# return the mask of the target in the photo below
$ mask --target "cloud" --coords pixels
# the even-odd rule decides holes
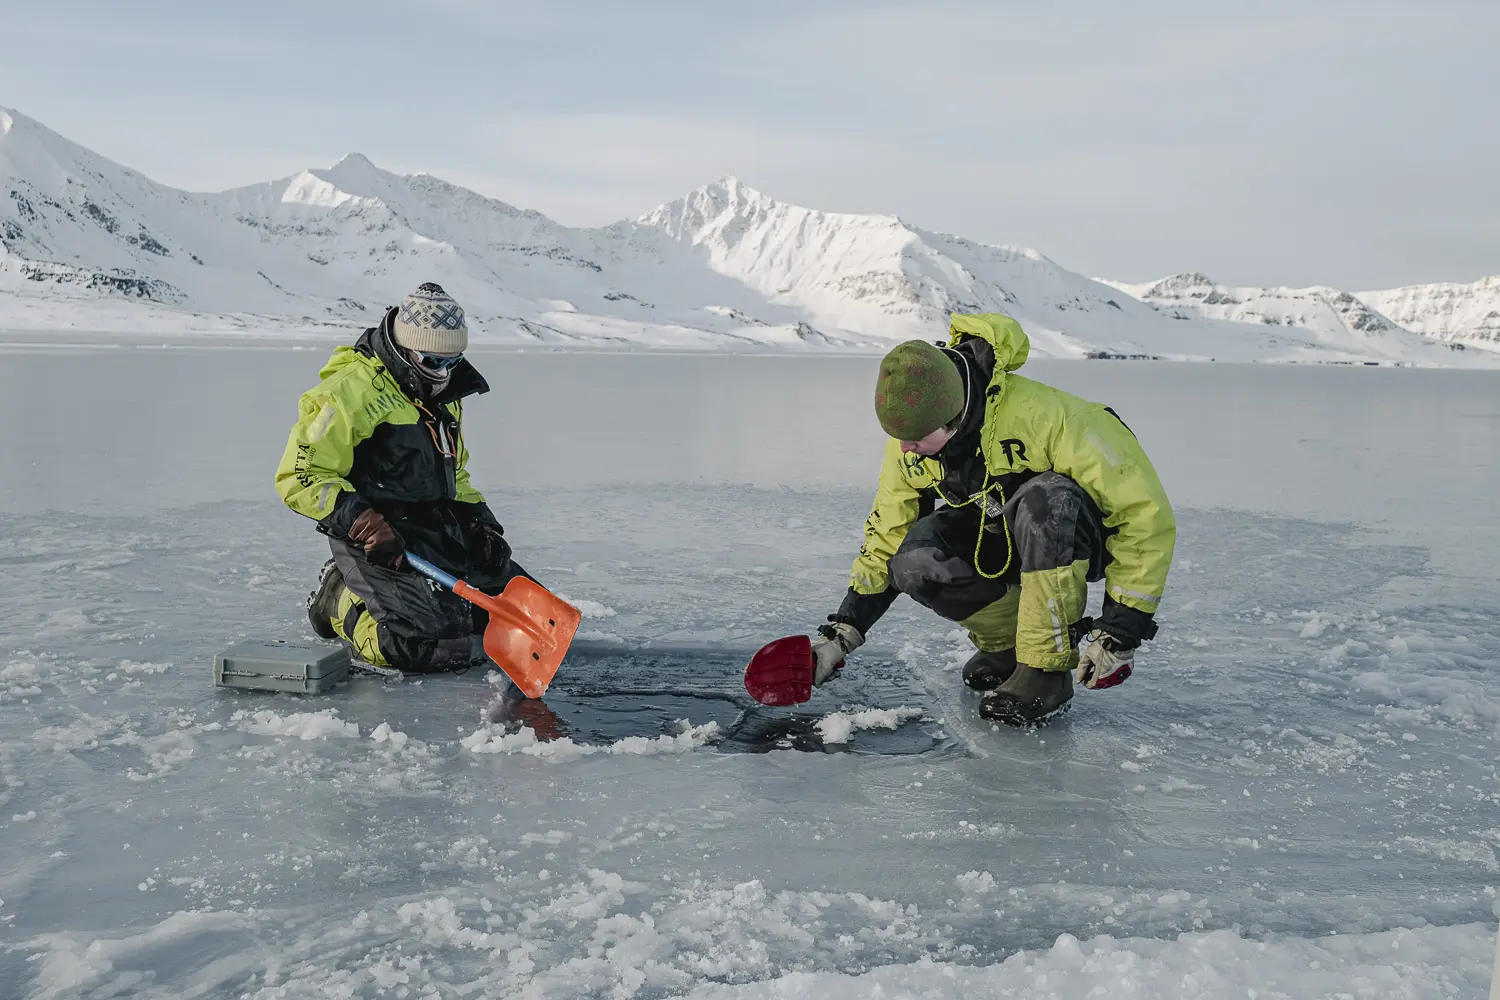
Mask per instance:
[[[724,117],[582,113],[578,114],[518,114],[473,118],[464,126],[466,175],[480,185],[526,192],[559,220],[576,224],[598,224],[644,212],[697,186],[731,173],[762,187],[799,174],[838,176],[869,168],[871,159],[880,156],[912,164],[914,157],[878,142],[836,132]]]
[[[1500,139],[1487,126],[1500,72],[1484,45],[1500,30],[1500,5],[1443,0],[1424,5],[1330,2],[1207,6],[1182,2],[1034,4],[790,1],[721,5],[682,2],[514,4],[461,0],[343,0],[313,5],[268,0],[250,21],[208,4],[130,12],[97,2],[29,6],[17,15],[26,34],[43,37],[76,20],[66,50],[16,48],[0,65],[0,103],[12,103],[77,140],[165,182],[207,190],[263,180],[360,150],[391,170],[427,171],[572,224],[595,224],[633,216],[729,172],[781,199],[831,210],[893,213],[926,227],[1035,248],[1078,270],[1138,280],[1189,267],[1235,282],[1337,283],[1363,287],[1482,274],[1500,255],[1500,208],[1489,193],[1500,164]]]

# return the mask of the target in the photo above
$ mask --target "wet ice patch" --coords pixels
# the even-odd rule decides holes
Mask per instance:
[[[128,720],[123,717],[95,717],[86,715],[65,725],[39,727],[32,734],[33,740],[39,745],[54,752],[99,748],[104,745],[117,745],[133,736],[129,729]]]
[[[815,728],[825,744],[841,744],[849,741],[856,731],[880,728],[893,731],[906,722],[924,716],[924,711],[919,708],[904,706],[890,709],[871,709],[849,712],[834,712],[815,722]]]
[[[359,738],[359,728],[356,723],[343,721],[337,717],[337,710],[331,708],[316,712],[294,713],[284,716],[269,710],[249,711],[244,710],[235,712],[231,720],[240,730],[255,735],[275,736],[307,740],[318,740],[330,737]]]
[[[1412,628],[1393,635],[1375,623],[1362,632],[1366,640],[1351,639],[1334,646],[1325,656],[1325,663],[1336,664],[1350,675],[1353,692],[1363,700],[1377,701],[1377,713],[1396,722],[1430,724],[1447,721],[1467,728],[1492,727],[1500,722],[1500,699],[1489,676],[1500,642],[1492,632],[1475,636],[1443,636]]]
[[[114,974],[119,966],[127,966],[154,952],[159,953],[211,933],[243,930],[253,922],[240,912],[176,912],[143,932],[113,938],[93,936],[87,933],[60,932],[38,935],[27,941],[25,947],[35,953],[34,997],[81,996]]]
[[[49,613],[39,629],[39,633],[55,634],[80,631],[92,627],[92,623],[82,611],[73,607],[67,607]]]

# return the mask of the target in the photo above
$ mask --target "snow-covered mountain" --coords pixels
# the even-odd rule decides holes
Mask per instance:
[[[784,204],[729,177],[642,216],[634,227],[658,230],[688,249],[712,272],[735,279],[768,301],[800,311],[811,325],[823,329],[867,332],[889,340],[941,335],[949,312],[1000,311],[1022,320],[1040,354],[1083,357],[1091,353],[1195,355],[1238,354],[1244,345],[1233,342],[1236,333],[1199,324],[1180,331],[1134,301],[1094,281],[1067,270],[1033,250],[981,244],[922,230],[891,216],[826,213]]]
[[[712,348],[879,349],[899,339],[941,337],[949,311],[996,310],[1016,316],[1031,334],[1037,356],[1139,356],[1249,360],[1375,360],[1446,364],[1456,356],[1381,318],[1356,300],[1334,303],[1328,314],[1345,318],[1328,328],[1185,308],[1167,312],[1060,266],[1034,250],[983,244],[923,230],[894,217],[825,213],[783,204],[728,177],[632,220],[596,229],[573,228],[424,174],[396,176],[354,153],[331,167],[222,193],[190,193],[166,187],[75,144],[18,113],[0,109],[0,329],[144,331],[346,332],[423,280],[438,280],[465,304],[477,339],[510,343]]]
[[[1292,327],[1309,333],[1331,349],[1355,351],[1372,349],[1382,352],[1399,352],[1409,346],[1411,333],[1352,295],[1331,287],[1287,288],[1227,287],[1199,273],[1185,273],[1138,285],[1104,281],[1175,319],[1207,318],[1274,327]]]
[[[1470,343],[1500,350],[1500,274],[1468,284],[1440,283],[1402,287],[1388,290],[1356,293],[1359,299],[1407,329],[1437,340]]]

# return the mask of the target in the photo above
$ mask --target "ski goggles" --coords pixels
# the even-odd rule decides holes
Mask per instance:
[[[463,354],[448,356],[416,351],[415,353],[419,364],[430,371],[439,372],[450,370],[463,360]]]

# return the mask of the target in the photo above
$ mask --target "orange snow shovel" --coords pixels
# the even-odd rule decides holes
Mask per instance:
[[[484,636],[484,648],[487,654],[507,675],[527,698],[540,698],[546,691],[565,655],[581,621],[580,611],[527,577],[512,578],[500,596],[490,596],[407,551],[404,558],[412,568],[451,590],[460,597],[488,611],[490,618]]]

